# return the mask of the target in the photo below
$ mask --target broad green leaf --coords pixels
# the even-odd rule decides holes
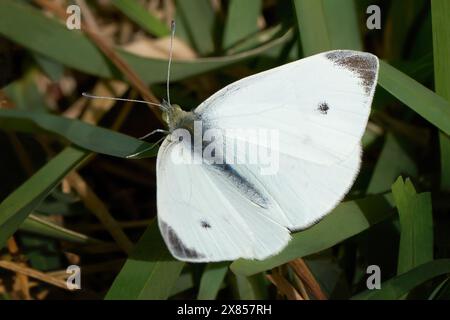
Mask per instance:
[[[258,31],[257,21],[261,13],[262,5],[262,0],[248,0],[244,1],[238,0],[231,0],[229,4],[223,38],[222,46],[225,50],[235,45]]]
[[[200,286],[198,294],[197,299],[202,300],[215,300],[220,289],[224,279],[228,271],[229,262],[221,262],[219,263],[211,263],[207,265],[201,277]]]
[[[416,287],[440,275],[446,274],[450,274],[450,259],[439,259],[421,265],[407,272],[381,283],[381,289],[377,290],[367,290],[352,297],[352,299],[359,300],[365,300],[369,299],[376,300],[391,300],[400,298]]]
[[[142,28],[151,34],[160,37],[166,36],[170,34],[170,29],[161,21],[147,10],[136,0],[112,0],[112,4],[117,7],[120,11],[128,17]]]
[[[392,187],[392,192],[399,214],[401,234],[400,241],[397,274],[401,274],[433,259],[433,227],[431,201],[431,197],[430,193],[425,193],[417,194],[413,185],[409,179],[404,182],[400,176]]]
[[[414,177],[417,173],[417,169],[415,163],[404,149],[395,136],[388,133],[384,146],[378,159],[369,184],[367,191],[368,194],[374,194],[387,191],[389,190],[392,184],[400,174],[407,174]]]
[[[58,135],[79,146],[93,152],[124,158],[140,153],[132,158],[142,158],[155,156],[157,152],[157,147],[152,148],[152,145],[143,141],[114,131],[89,124],[79,120],[66,118],[59,116],[38,112],[32,112],[10,109],[0,109],[0,129],[34,133],[39,132],[47,132]]]
[[[176,3],[177,12],[182,20],[184,25],[187,30],[189,38],[197,51],[202,55],[211,54],[214,50],[214,30],[215,16],[210,0],[178,0]]]
[[[75,231],[65,228],[54,223],[46,220],[34,214],[30,214],[25,220],[20,227],[20,230],[47,237],[71,242],[84,244],[93,243],[98,243],[102,241],[100,241]]]
[[[104,78],[122,78],[121,74],[83,33],[75,30],[68,30],[61,22],[46,16],[40,11],[30,6],[11,0],[1,0],[0,5],[0,11],[2,15],[0,22],[0,34],[14,42],[24,47],[49,57],[67,66],[83,72]],[[280,48],[291,38],[292,34],[288,32],[286,35],[252,50],[231,56],[199,59],[188,61],[173,61],[171,79],[175,81],[221,68]],[[138,74],[143,81],[149,84],[166,81],[167,60],[147,58],[128,53],[122,50],[118,50],[119,54]],[[200,20],[205,18],[200,16]],[[16,27],[11,28],[12,24]]]
[[[380,69],[378,83],[385,89],[398,99],[432,124],[447,134],[450,134],[450,103],[421,84],[390,65],[384,61],[380,61]]]
[[[317,53],[334,49],[348,49],[361,50],[362,46],[360,36],[356,12],[353,0],[343,0],[339,1],[327,0],[294,0],[294,3],[304,56],[308,56]]]
[[[153,222],[144,233],[112,285],[105,298],[109,300],[116,300],[120,299],[133,300],[168,299],[182,270],[184,263],[176,260],[172,257],[165,244],[161,236],[157,223]]]
[[[17,189],[6,198],[0,205],[0,247],[4,246],[7,240],[22,224],[27,217],[52,190],[60,181],[63,177],[89,156],[89,152],[73,147],[68,147],[52,159]]]
[[[435,85],[435,89],[438,94],[449,101],[450,101],[450,26],[449,20],[450,12],[450,2],[446,0],[433,0],[431,3],[432,19],[433,41]],[[441,133],[439,137],[440,141],[441,161],[441,184],[444,189],[450,190],[450,141],[449,132],[446,131],[447,135]]]
[[[367,229],[373,225],[391,216],[392,212],[391,195],[376,195],[357,200],[344,202],[339,205],[328,215],[320,222],[308,229],[293,234],[293,238],[289,243],[287,247],[278,254],[272,257],[262,261],[243,260],[241,259],[232,263],[230,268],[235,273],[243,275],[251,275],[263,271],[271,269],[294,259],[306,256],[323,250],[333,246],[338,243]]]

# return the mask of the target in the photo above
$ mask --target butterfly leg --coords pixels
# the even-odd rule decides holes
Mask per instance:
[[[157,146],[161,141],[165,139],[165,137],[163,137],[149,147],[143,150],[133,154],[126,156],[127,159],[131,159],[136,158],[140,155],[152,149]]]
[[[163,133],[167,134],[170,132],[167,130],[161,129],[157,129],[139,138],[140,139],[142,140],[147,138],[152,135],[156,133]]]

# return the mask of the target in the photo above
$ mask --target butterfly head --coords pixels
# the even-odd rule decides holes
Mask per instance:
[[[162,103],[163,109],[162,107],[163,112],[162,116],[168,127],[170,132],[172,132],[176,129],[181,128],[189,129],[193,128],[193,123],[195,119],[195,116],[193,112],[188,112],[183,110],[179,105],[175,104],[169,104],[165,99]]]

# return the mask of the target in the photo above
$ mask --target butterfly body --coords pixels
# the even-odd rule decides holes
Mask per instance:
[[[199,118],[191,111],[184,111],[180,106],[175,104],[171,105],[164,101],[163,103],[165,110],[163,114],[163,118],[169,128],[169,132],[172,132],[177,129],[184,128],[193,132],[194,125],[194,121]]]

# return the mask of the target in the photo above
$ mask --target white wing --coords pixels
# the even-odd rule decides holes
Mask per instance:
[[[206,127],[228,129],[225,134],[230,138],[245,139],[240,132],[232,133],[230,129],[263,128],[277,130],[280,135],[279,152],[319,164],[331,164],[347,159],[357,147],[365,130],[378,76],[378,58],[372,54],[345,50],[339,50],[319,54],[284,65],[237,81],[220,90],[196,108],[195,113],[201,116]]]
[[[261,165],[237,164],[233,165],[234,170],[258,189],[266,199],[267,209],[262,211],[267,217],[273,219],[279,224],[286,227],[291,231],[304,229],[316,223],[334,208],[344,197],[351,187],[359,171],[362,151],[360,143],[346,160],[332,165],[323,165],[300,159],[280,153],[279,167],[275,174],[261,174]]]
[[[360,139],[365,129],[376,84],[379,60],[371,54],[349,51],[333,51],[308,58],[243,79],[224,88],[200,105],[195,111],[206,129],[216,128],[226,135],[227,141],[235,139],[251,143],[255,141],[238,132],[234,136],[229,129],[273,129],[279,132],[279,147],[275,147],[267,141],[257,140],[258,148],[269,148],[271,152],[279,152],[279,168],[275,173],[268,175],[261,174],[261,165],[228,163],[224,165],[175,164],[171,158],[184,150],[184,154],[190,154],[190,149],[179,142],[170,142],[170,138],[166,138],[158,154],[157,174],[158,182],[158,221],[164,239],[172,254],[180,260],[199,262],[233,260],[238,258],[263,259],[280,251],[290,239],[289,231],[306,228],[330,212],[343,197],[351,186],[359,170],[361,152]]]
[[[240,194],[239,190],[234,185],[223,180],[223,176],[205,165],[174,163],[171,158],[178,156],[183,149],[187,155],[189,149],[182,143],[171,142],[167,137],[159,149],[157,164],[157,179],[158,183],[157,194],[158,220],[161,233],[172,255],[181,260],[195,262],[206,262],[228,260],[234,260],[238,258],[263,259],[278,252],[286,245],[290,238],[289,231],[271,219],[268,215],[263,213],[264,209],[256,205]]]
[[[335,165],[325,166],[286,156],[280,158],[280,169],[276,175],[261,175],[259,166],[243,165],[231,166],[235,176],[242,177],[247,181],[247,185],[239,184],[221,171],[213,170],[206,165],[173,163],[171,159],[174,154],[179,154],[181,149],[185,148],[182,143],[173,143],[166,139],[160,149],[158,156],[157,172],[158,186],[157,197],[159,226],[164,239],[173,256],[183,261],[202,262],[233,260],[240,258],[253,259],[264,259],[277,253],[286,246],[290,238],[289,231],[303,229],[317,222],[341,200],[351,186],[359,170],[361,150],[360,145],[347,160]],[[263,200],[261,205],[251,200],[255,189]]]

